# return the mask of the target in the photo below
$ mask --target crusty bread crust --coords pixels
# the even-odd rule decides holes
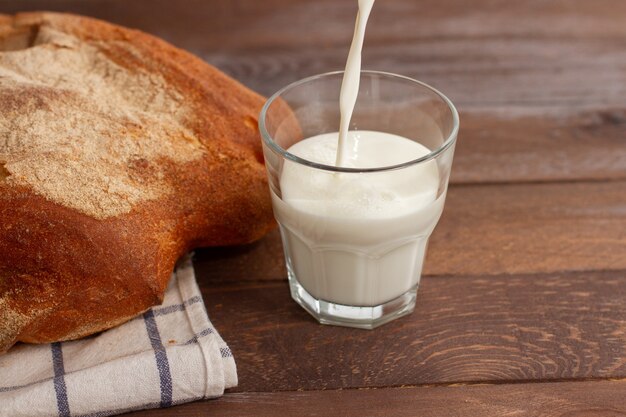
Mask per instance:
[[[25,157],[7,145],[0,121],[0,352],[6,351],[17,341],[40,343],[79,338],[124,322],[160,302],[176,261],[185,252],[197,247],[248,243],[259,238],[274,226],[256,119],[264,99],[192,55],[147,34],[86,17],[42,12],[0,17],[0,69],[5,55],[20,53],[21,49],[65,46],[33,45],[42,29],[65,34],[98,51],[98,58],[133,73],[154,74],[161,86],[183,98],[184,111],[172,118],[174,132],[180,127],[181,133],[161,138],[162,130],[151,132],[151,126],[130,126],[128,133],[141,149],[141,140],[166,140],[178,153],[148,153],[123,160],[104,163],[115,151],[102,145],[89,161],[95,168],[118,178],[138,196],[119,201],[104,188],[90,189],[90,184],[78,185],[70,190],[80,196],[83,188],[97,197],[86,202],[64,200],[57,190],[74,185],[58,183],[64,178],[46,178],[40,181],[19,158],[40,158],[34,162],[50,161],[67,171],[71,175],[81,175],[81,153],[67,166],[55,159],[55,148],[32,147]],[[55,109],[55,89],[28,81],[28,96],[16,97],[4,78],[0,76],[0,95],[8,99],[0,101],[0,113],[22,115],[33,106],[44,116]],[[18,140],[29,146],[37,139],[26,127]],[[96,133],[80,139],[88,143],[104,139]],[[41,68],[40,75],[45,82],[46,68]],[[59,138],[70,145],[73,138]]]

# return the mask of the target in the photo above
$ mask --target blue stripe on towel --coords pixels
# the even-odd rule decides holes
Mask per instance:
[[[231,351],[230,348],[226,347],[222,347],[224,348],[220,348],[220,351],[222,358],[226,358],[231,357],[233,356]]]
[[[51,349],[53,366],[54,376],[53,381],[56,394],[58,413],[59,417],[70,417],[70,412],[65,381],[64,378],[65,373],[63,359],[62,347],[60,342],[51,343]]]
[[[182,303],[161,307],[154,307],[151,309],[156,317],[171,314],[176,312],[183,311],[189,306],[203,301],[201,296],[194,296],[186,300]],[[142,319],[142,316],[137,316],[131,320],[138,320]]]
[[[54,378],[47,378],[42,380],[31,383],[26,384],[17,386],[12,386],[0,387],[0,393],[13,391],[27,387],[42,382],[50,380]]]
[[[170,314],[174,312],[181,311],[185,310],[187,306],[203,301],[200,296],[194,296],[180,304],[177,304],[164,307],[156,307],[152,309],[154,312],[155,316],[158,316]]]
[[[160,382],[161,400],[160,407],[170,407],[172,404],[172,398],[173,394],[172,389],[172,379],[166,350],[162,343],[158,328],[153,311],[149,310],[143,315],[148,335],[155,354],[156,363],[159,374]]]
[[[199,338],[204,337],[208,335],[213,333],[215,331],[211,328],[207,328],[196,334],[190,339],[184,343],[184,345],[188,345],[190,344],[197,343]]]

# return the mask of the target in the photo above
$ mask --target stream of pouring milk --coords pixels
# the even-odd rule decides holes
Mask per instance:
[[[344,166],[350,149],[349,144],[348,131],[358,94],[360,82],[361,62],[362,49],[367,22],[372,8],[374,4],[374,0],[358,0],[359,9],[353,37],[345,69],[340,92],[340,126],[337,152],[335,166]]]
[[[315,299],[350,306],[377,306],[392,300],[416,287],[419,281],[428,237],[434,228],[442,212],[445,193],[438,195],[439,175],[437,164],[434,160],[400,169],[369,173],[340,173],[318,169],[286,160],[280,178],[281,197],[272,192],[275,213],[280,226],[290,274]],[[386,167],[414,160],[428,154],[431,150],[418,143],[400,136],[374,131],[347,131],[359,88],[361,49],[366,22],[374,0],[359,0],[360,10],[341,90],[341,131],[303,139],[287,151],[306,160],[326,165],[359,168]]]

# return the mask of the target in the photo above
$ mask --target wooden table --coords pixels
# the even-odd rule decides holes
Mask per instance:
[[[626,416],[626,2],[619,0],[519,1],[381,0],[375,5],[365,43],[364,68],[392,71],[423,80],[444,91],[460,109],[461,127],[445,213],[432,237],[415,313],[373,331],[320,326],[290,299],[279,238],[276,232],[250,247],[202,250],[196,256],[197,274],[211,319],[232,349],[237,362],[240,385],[218,400],[192,403],[165,410],[138,412],[131,416],[418,416],[536,416]],[[318,0],[129,1],[115,0],[0,0],[0,10],[53,9],[92,15],[150,32],[189,50],[265,95],[301,77],[343,67],[355,19],[356,1]]]

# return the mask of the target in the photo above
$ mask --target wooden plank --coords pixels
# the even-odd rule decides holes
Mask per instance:
[[[608,182],[604,183],[571,183],[525,184],[502,186],[474,186],[460,187],[450,190],[442,219],[430,242],[428,260],[425,272],[430,275],[451,274],[485,274],[626,269],[626,182]]]
[[[509,39],[436,39],[425,41],[407,41],[403,43],[374,45],[366,44],[363,53],[363,68],[400,73],[427,82],[444,92],[461,111],[488,111],[507,115],[526,114],[543,115],[547,113],[570,115],[585,110],[623,108],[623,95],[626,90],[626,72],[623,68],[626,58],[622,40],[590,39],[563,40]],[[271,47],[246,50],[191,50],[196,54],[263,94],[271,94],[288,83],[313,74],[344,69],[346,52],[346,47],[304,48],[300,46],[277,50]]]
[[[228,394],[217,400],[191,403],[173,408],[132,413],[128,417],[202,416],[229,417],[253,416],[257,417],[298,416],[387,417],[391,415],[398,417],[482,416],[569,417],[617,417],[626,415],[626,381],[588,381],[582,382],[515,384],[444,387],[418,387],[328,391],[253,393],[238,393]]]
[[[204,280],[216,283],[242,281],[260,281],[285,280],[287,275],[280,236],[278,230],[274,230],[257,242],[250,245],[235,247],[203,248],[197,249],[194,256],[194,264],[196,275]]]
[[[231,348],[237,361],[240,391],[308,390],[412,385],[443,383],[626,377],[626,271],[616,272],[601,272],[483,277],[425,277],[419,290],[416,312],[372,331],[319,325],[302,309],[291,300],[286,282],[237,284],[214,286],[200,278],[200,284],[211,319]]]
[[[626,179],[626,107],[621,110],[588,112],[569,117],[535,116],[506,117],[493,115],[465,113],[461,115],[461,128],[455,154],[451,179],[452,184],[529,182]]]
[[[207,2],[203,0],[185,0],[183,5],[164,0],[134,0],[130,2],[119,0],[22,0],[0,0],[0,11],[7,13],[29,10],[71,11],[108,20],[154,33],[192,49],[206,47],[227,49],[275,46],[288,47],[295,43],[313,47],[341,45],[346,48],[351,36],[357,5],[353,0],[300,0],[296,2],[285,0],[226,0]],[[383,42],[389,44],[409,40],[427,41],[434,38],[536,38],[619,38],[626,35],[623,19],[626,14],[626,5],[618,0],[562,0],[548,2],[537,0],[515,3],[505,1],[477,0],[470,5],[454,0],[394,0],[383,5],[377,4],[368,29],[368,44]]]
[[[483,276],[506,273],[543,273],[559,271],[612,270],[626,269],[626,181],[601,183],[564,183],[464,186],[453,187],[449,190],[444,213],[431,239],[424,269],[424,275],[474,274]],[[231,249],[205,249],[197,251],[196,266],[199,275],[215,282],[227,282],[251,280],[280,280],[286,277],[279,234],[275,231],[260,241],[250,246]]]

